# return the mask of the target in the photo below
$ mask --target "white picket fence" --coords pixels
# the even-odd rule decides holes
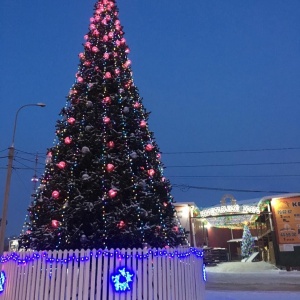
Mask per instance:
[[[96,300],[204,300],[205,286],[204,280],[202,250],[193,248],[175,248],[171,249],[150,249],[92,250],[23,252],[5,253],[1,269],[5,272],[5,282],[2,283],[3,291],[0,295],[0,300]],[[120,286],[114,286],[113,279],[119,279]],[[127,291],[115,291],[119,288]],[[123,273],[119,272],[120,267]]]

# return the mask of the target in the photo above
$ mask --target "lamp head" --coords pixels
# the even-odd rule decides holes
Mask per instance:
[[[45,107],[47,105],[44,103],[37,103],[36,105],[41,107]]]

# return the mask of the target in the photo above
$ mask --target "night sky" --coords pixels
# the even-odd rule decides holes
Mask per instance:
[[[288,192],[300,192],[299,182],[300,170],[300,135],[299,126],[300,104],[300,1],[254,0],[188,0],[184,1],[174,0],[119,0],[120,17],[131,52],[129,56],[132,62],[133,77],[143,99],[144,106],[150,111],[149,125],[162,152],[162,160],[166,168],[165,175],[173,185],[172,194],[177,202],[195,202],[200,208],[218,204],[224,194],[232,194],[238,201]],[[69,90],[73,84],[79,61],[77,54],[83,50],[83,36],[87,32],[95,1],[3,0],[0,11],[0,71],[1,116],[0,121],[0,184],[1,202],[3,198],[7,163],[7,149],[11,143],[14,119],[17,109],[25,104],[43,102],[47,104],[46,108],[26,107],[19,113],[15,141],[16,153],[10,196],[7,235],[19,234],[23,224],[33,188],[31,178],[34,174],[36,152],[38,154],[37,176],[43,174],[46,150],[53,145],[55,126]]]

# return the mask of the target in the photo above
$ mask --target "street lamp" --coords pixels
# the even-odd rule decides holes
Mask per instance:
[[[27,104],[20,107],[17,111],[15,116],[13,132],[12,141],[10,148],[9,146],[8,157],[8,162],[6,180],[4,198],[3,202],[2,215],[0,230],[0,259],[3,254],[4,250],[5,233],[7,218],[7,214],[9,195],[11,179],[12,172],[12,168],[14,156],[15,147],[14,146],[14,142],[16,130],[17,121],[18,115],[21,109],[22,109],[29,106],[35,106],[44,107],[47,105],[43,103],[36,103],[34,104]]]

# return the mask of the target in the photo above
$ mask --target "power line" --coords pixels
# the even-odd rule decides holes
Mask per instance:
[[[187,151],[169,152],[161,152],[164,154],[173,154],[171,155],[178,154],[198,154],[217,153],[228,153],[247,152],[257,152],[272,151],[276,151],[295,150],[299,150],[300,148],[300,147],[286,147],[284,148],[267,148],[249,149],[243,149],[225,150],[213,150],[195,151]]]
[[[169,178],[266,178],[293,177],[300,177],[300,174],[292,174],[288,175],[171,175],[167,177]]]
[[[172,166],[167,166],[167,168],[188,168],[207,167],[224,167],[243,166],[252,166],[271,165],[285,165],[296,164],[300,164],[300,162],[270,162],[268,163],[245,163],[227,164],[212,164],[194,165],[181,165],[183,166],[177,165]]]
[[[219,191],[228,191],[241,192],[264,193],[269,193],[280,194],[289,193],[291,192],[283,191],[274,191],[256,190],[241,189],[227,188],[220,188],[210,187],[194,186],[182,184],[172,184],[172,187],[179,188],[183,191],[187,191],[190,189],[212,190]]]

